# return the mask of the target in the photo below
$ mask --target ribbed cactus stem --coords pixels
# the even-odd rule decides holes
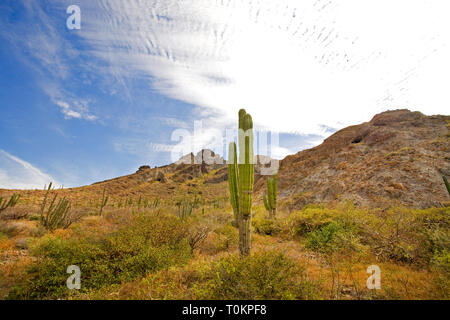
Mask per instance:
[[[277,195],[278,191],[277,182],[277,175],[276,173],[273,177],[272,183],[273,185],[272,189],[273,195],[273,199],[272,214],[274,218],[276,216],[277,206]]]
[[[236,225],[238,225],[239,211],[238,188],[238,179],[237,160],[237,156],[236,143],[232,142],[229,144],[228,163],[229,188],[230,194],[230,201],[233,209],[234,217]]]
[[[263,197],[264,205],[269,214],[270,218],[274,218],[276,214],[277,204],[277,175],[275,174],[272,178],[268,178],[267,181],[267,198],[265,194],[263,194]]]
[[[270,212],[271,210],[270,206],[265,193],[263,193],[263,199],[264,205],[267,211]]]
[[[449,194],[450,196],[450,185],[446,177],[447,176],[443,176],[444,183],[446,187]]]
[[[233,141],[229,146],[229,153],[228,166],[229,180],[230,200],[237,223],[239,227],[239,248],[241,256],[247,256],[250,252],[250,234],[252,198],[254,179],[254,166],[253,162],[254,158],[253,147],[253,124],[251,116],[242,108],[239,112],[239,130],[238,134],[239,154],[239,162],[238,160],[236,144]]]
[[[239,123],[241,127],[239,129],[239,144],[240,148],[238,168],[239,186],[239,212],[243,217],[247,217],[251,215],[253,184],[254,175],[253,158],[253,124],[251,116],[245,113],[245,110],[241,109],[239,113],[240,119]]]

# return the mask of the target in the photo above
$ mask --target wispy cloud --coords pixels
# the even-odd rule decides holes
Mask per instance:
[[[29,163],[1,149],[0,150],[0,188],[17,189],[28,189],[43,188],[44,185],[53,182],[55,186],[60,184],[57,181],[49,175],[43,172]]]
[[[214,111],[222,117],[233,120],[238,109],[244,107],[250,111],[259,125],[276,131],[324,134],[324,126],[336,128],[366,120],[375,113],[391,108],[405,108],[417,109],[429,114],[446,112],[449,101],[442,79],[450,72],[449,55],[450,22],[445,15],[449,8],[449,1],[403,0],[396,1],[326,0],[305,1],[239,0],[218,1],[202,0],[175,0],[131,1],[105,0],[98,2],[82,2],[84,28],[79,34],[92,49],[92,54],[108,62],[110,73],[119,80],[134,77],[148,78],[152,86],[168,96]]]
[[[138,82],[141,89],[147,82],[150,89],[197,107],[181,111],[172,118],[154,118],[170,128],[191,129],[190,119],[202,120],[205,132],[186,145],[194,145],[198,148],[207,147],[216,130],[235,127],[237,110],[244,107],[253,115],[256,127],[277,132],[303,134],[302,147],[309,142],[316,143],[333,131],[349,125],[369,120],[375,113],[394,108],[409,108],[429,114],[448,112],[449,99],[445,80],[450,71],[450,21],[446,15],[450,6],[448,0],[400,0],[396,1],[346,0],[275,1],[271,0],[121,0],[77,1],[81,9],[82,29],[69,33],[65,28],[65,12],[67,1],[59,0],[44,8],[39,2],[22,1],[32,22],[32,33],[28,22],[22,25],[19,34],[8,35],[8,31],[0,31],[1,35],[18,45],[19,51],[27,47],[31,57],[29,62],[43,76],[42,88],[67,119],[99,120],[101,113],[92,111],[95,100],[77,95],[70,80],[75,75],[86,74],[86,85],[130,100],[113,124],[124,131],[147,135],[136,141],[125,136],[115,144],[116,151],[140,155],[144,141],[146,155],[159,143],[169,146],[166,133],[160,141],[148,139],[149,121],[153,116],[140,110],[132,112],[134,95],[132,84]],[[17,26],[2,24],[2,30],[17,30]],[[73,57],[81,57],[76,65],[72,66]],[[281,148],[277,154],[286,154]],[[50,14],[60,12],[56,18]]]
[[[61,111],[64,115],[66,119],[74,118],[79,119],[83,119],[92,121],[97,119],[97,117],[86,112],[87,107],[84,105],[80,103],[75,103],[75,106],[73,106],[69,105],[69,103],[62,101],[57,101],[55,102],[61,109]]]
[[[0,36],[9,41],[14,49],[14,54],[26,65],[35,71],[37,75],[37,84],[56,106],[58,106],[66,119],[82,119],[92,121],[98,118],[90,112],[88,99],[81,97],[69,89],[73,84],[73,74],[81,70],[72,64],[73,59],[79,56],[80,52],[66,39],[62,35],[65,30],[65,24],[58,20],[56,16],[52,16],[45,12],[41,3],[32,1],[19,1],[25,10],[20,13],[24,15],[22,20],[13,24],[6,22],[0,22]],[[56,6],[62,9],[62,4]]]

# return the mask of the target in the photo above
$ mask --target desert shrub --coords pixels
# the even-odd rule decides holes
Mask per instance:
[[[278,234],[281,230],[281,228],[278,222],[278,220],[270,219],[267,218],[261,215],[256,215],[252,220],[252,225],[253,227],[255,232],[260,234],[267,235],[271,235]]]
[[[23,219],[27,218],[29,214],[29,210],[27,207],[23,206],[15,206],[13,207],[9,207],[0,212],[0,220],[16,220]]]
[[[435,284],[436,288],[439,293],[439,296],[445,299],[450,299],[450,251],[445,250],[440,252],[439,252],[434,255],[431,261],[432,266],[432,270],[436,272]]]
[[[220,259],[203,272],[203,281],[194,285],[194,291],[197,298],[203,299],[303,299],[314,298],[316,293],[315,287],[313,283],[307,280],[304,268],[281,252],[269,251],[264,252],[258,252],[250,256],[241,259],[236,255],[230,255]]]
[[[238,230],[234,227],[230,225],[225,225],[216,229],[215,231],[223,240],[225,249],[227,249],[231,247],[236,246],[238,242]]]
[[[195,252],[193,251],[198,248],[206,239],[210,231],[210,230],[209,226],[193,225],[189,227],[188,236],[188,242],[191,248],[191,252]]]
[[[61,298],[71,293],[66,286],[66,281],[68,277],[66,270],[69,265],[76,265],[80,267],[81,273],[81,288],[80,293],[125,281],[130,281],[147,273],[184,263],[191,257],[191,250],[186,238],[185,230],[175,217],[160,217],[156,219],[146,216],[138,216],[128,224],[113,233],[100,238],[64,239],[53,235],[49,235],[36,241],[32,249],[32,254],[37,257],[37,261],[29,270],[30,277],[24,284],[15,287],[9,298],[32,299]]]
[[[291,235],[294,236],[302,236],[323,226],[333,221],[337,215],[336,210],[326,208],[310,207],[306,207],[301,210],[292,214],[288,217],[287,226]]]
[[[8,237],[12,237],[16,236],[20,234],[26,230],[26,225],[20,222],[0,222],[0,232],[8,236]]]
[[[318,252],[328,254],[345,250],[356,251],[362,249],[359,238],[355,233],[356,229],[352,227],[346,226],[338,222],[331,222],[314,231],[309,233],[306,238],[306,248]]]
[[[218,227],[207,235],[206,239],[200,244],[198,248],[201,253],[212,255],[212,254],[216,254],[222,251],[225,251],[237,246],[238,238],[238,230],[234,227],[230,225],[224,225]]]
[[[448,208],[434,208],[421,210],[417,210],[400,207],[394,207],[383,212],[371,213],[364,218],[354,219],[360,228],[359,234],[363,242],[369,245],[379,260],[389,260],[412,264],[425,265],[429,264],[434,254],[443,250],[450,248],[449,233],[450,220],[448,214]]]

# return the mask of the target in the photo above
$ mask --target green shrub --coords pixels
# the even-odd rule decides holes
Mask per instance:
[[[37,258],[37,262],[29,270],[30,276],[27,282],[17,287],[10,293],[10,298],[17,299],[51,299],[64,297],[75,292],[67,289],[66,281],[69,276],[66,272],[68,265],[76,265],[80,267],[81,273],[81,286],[80,293],[110,285],[132,280],[148,273],[184,263],[191,257],[191,251],[186,236],[185,229],[178,221],[177,217],[165,217],[161,216],[157,219],[142,215],[137,217],[127,225],[115,232],[100,239],[87,238],[77,239],[64,239],[50,235],[36,241],[31,251]]]
[[[271,235],[278,234],[281,230],[277,220],[271,219],[269,219],[260,215],[256,215],[252,221],[252,224],[255,232],[260,234],[267,235]]]
[[[348,250],[351,251],[359,251],[363,249],[363,247],[360,243],[359,237],[355,234],[356,229],[351,226],[346,226],[340,222],[332,222],[308,234],[306,238],[306,248],[318,252],[326,254]]]
[[[240,259],[237,255],[231,255],[223,258],[214,263],[203,275],[206,281],[194,286],[194,290],[198,298],[203,299],[290,299],[307,299],[314,298],[316,294],[316,289],[312,282],[308,281],[303,267],[282,253],[273,251],[268,251],[264,252],[257,252],[251,256]]]
[[[312,231],[316,230],[322,226],[327,224],[333,221],[337,215],[336,211],[331,209],[314,207],[306,207],[299,211],[290,215],[288,219],[288,225],[289,231],[292,236],[302,236]]]
[[[435,254],[432,259],[431,264],[432,262],[432,268],[436,274],[435,284],[438,292],[438,296],[444,299],[450,299],[450,251],[445,250]]]

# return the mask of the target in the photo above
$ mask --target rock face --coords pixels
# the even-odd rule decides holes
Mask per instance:
[[[184,156],[179,160],[170,166],[175,165],[175,172],[172,179],[176,182],[182,182],[187,180],[191,180],[209,172],[212,170],[218,169],[224,167],[226,162],[220,155],[216,154],[211,150],[207,149],[203,149],[196,154],[195,157],[193,153]]]
[[[280,162],[279,179],[279,198],[287,201],[292,209],[301,207],[307,203],[338,201],[349,198],[358,204],[372,206],[381,206],[394,203],[416,207],[426,207],[439,205],[449,200],[448,194],[442,181],[442,175],[450,173],[450,145],[449,136],[450,116],[426,116],[418,112],[411,112],[407,110],[397,110],[384,112],[373,117],[370,122],[348,127],[337,132],[328,138],[319,146],[287,157]],[[256,183],[255,190],[260,191],[264,189],[265,179],[259,179]]]
[[[138,170],[137,169],[136,173],[143,172],[149,170],[151,170],[151,167],[148,165],[144,165],[140,166]]]
[[[163,172],[159,171],[156,176],[156,179],[155,180],[160,182],[162,183],[166,183],[167,181]]]

